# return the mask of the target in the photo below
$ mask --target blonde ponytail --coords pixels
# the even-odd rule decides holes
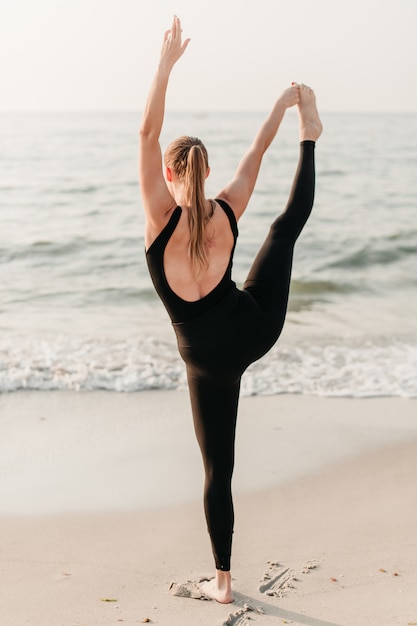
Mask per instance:
[[[204,193],[204,188],[208,167],[208,159],[207,150],[199,139],[192,137],[181,137],[168,146],[165,156],[165,164],[172,169],[184,185],[184,198],[188,211],[188,219],[190,235],[189,252],[194,275],[197,280],[201,274],[208,266],[208,256],[205,243],[205,228],[207,220],[206,211],[206,201]]]

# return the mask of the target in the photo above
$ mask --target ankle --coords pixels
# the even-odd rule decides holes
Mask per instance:
[[[231,585],[231,574],[229,570],[223,571],[225,570],[220,570],[216,569],[216,580],[219,585],[223,587],[226,586],[230,587]]]

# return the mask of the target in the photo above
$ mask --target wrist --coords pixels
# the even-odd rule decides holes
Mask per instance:
[[[289,109],[291,105],[288,99],[285,94],[282,94],[278,99],[275,104],[275,108],[279,111],[285,112],[288,107]]]
[[[168,78],[172,70],[173,66],[173,65],[163,60],[160,60],[158,67],[158,73],[161,77],[165,77]]]

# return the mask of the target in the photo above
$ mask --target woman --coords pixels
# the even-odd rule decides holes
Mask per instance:
[[[144,111],[140,134],[140,186],[146,218],[145,239],[147,262],[156,289],[167,309],[176,332],[179,351],[185,363],[196,435],[201,450],[205,471],[204,505],[216,568],[216,577],[204,586],[204,593],[222,603],[232,602],[230,562],[234,515],[231,490],[236,420],[241,376],[249,364],[263,356],[277,340],[283,327],[287,305],[294,244],[312,209],[314,193],[314,147],[322,129],[311,88],[295,83],[282,93],[238,167],[234,178],[218,195],[215,201],[204,198],[204,183],[210,171],[206,149],[196,137],[182,137],[170,144],[165,155],[165,175],[164,179],[159,138],[163,122],[166,90],[171,71],[188,46],[189,40],[182,41],[180,20],[175,16],[171,29],[165,33],[159,64]],[[289,201],[284,213],[277,218],[255,260],[242,290],[238,290],[231,278],[232,259],[237,236],[237,222],[245,210],[254,188],[263,155],[274,138],[287,108],[298,105],[300,128],[300,159]]]

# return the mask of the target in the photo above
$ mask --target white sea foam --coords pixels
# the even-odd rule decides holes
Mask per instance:
[[[273,350],[264,360],[252,366],[243,382],[243,393],[247,395],[290,393],[327,396],[371,397],[382,396],[417,397],[417,345],[398,343],[387,345],[375,345],[370,343],[364,345],[349,346],[340,344],[312,345]]]
[[[177,353],[175,345],[152,338],[141,340],[78,339],[61,336],[53,339],[31,339],[20,337],[0,341],[0,392],[8,392],[22,389],[41,390],[111,390],[123,392],[133,392],[152,389],[186,389],[184,366]],[[377,396],[417,397],[417,345],[394,343],[390,345],[375,345],[349,346],[336,344],[275,348],[264,358],[250,367],[243,377],[242,395],[265,395],[291,393],[330,396],[368,397]]]
[[[119,391],[139,391],[147,389],[172,389],[180,386],[183,374],[173,347],[151,339],[142,341],[119,341],[75,339],[61,336],[53,339],[9,339],[0,343],[0,391],[15,391],[20,389],[43,390],[90,390],[99,389]]]

